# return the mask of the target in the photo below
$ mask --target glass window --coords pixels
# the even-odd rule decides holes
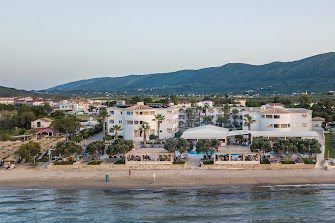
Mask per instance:
[[[119,120],[119,123],[122,124],[122,120]]]
[[[287,128],[289,126],[286,124],[281,124],[281,128]]]
[[[265,115],[262,115],[262,118],[265,118]]]
[[[272,119],[274,117],[271,115],[266,115],[267,120],[268,119]]]
[[[274,128],[280,128],[280,125],[278,124],[274,124]]]
[[[280,115],[274,115],[274,119],[280,119]]]
[[[302,123],[302,127],[307,127],[307,123]]]

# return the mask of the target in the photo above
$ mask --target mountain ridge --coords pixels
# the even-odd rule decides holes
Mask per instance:
[[[47,89],[47,91],[71,91],[75,90],[88,91],[125,92],[164,93],[216,93],[241,92],[250,90],[259,91],[267,91],[270,93],[291,93],[301,91],[323,92],[335,89],[335,52],[327,53],[316,55],[299,60],[286,62],[276,61],[270,63],[259,65],[255,65],[243,63],[228,63],[222,66],[197,69],[186,69],[172,72],[136,75],[131,75],[120,77],[101,77],[75,81],[63,84]]]

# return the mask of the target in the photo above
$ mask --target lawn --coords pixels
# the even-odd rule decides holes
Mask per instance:
[[[325,133],[325,155],[324,153],[325,158],[335,158],[335,146],[333,144],[333,138],[331,133]]]

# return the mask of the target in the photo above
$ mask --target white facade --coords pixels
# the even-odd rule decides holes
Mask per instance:
[[[11,104],[15,104],[15,98],[11,97],[0,97],[0,104],[10,105]]]
[[[144,105],[142,101],[133,106],[127,106],[111,107],[107,109],[109,116],[107,122],[108,135],[116,135],[112,128],[115,125],[120,125],[123,129],[117,134],[124,137],[124,139],[128,139],[136,141],[142,141],[144,136],[140,134],[139,126],[144,122],[148,123],[150,127],[150,131],[146,134],[148,139],[151,134],[157,135],[158,124],[154,116],[158,114],[164,115],[165,119],[160,125],[160,138],[163,139],[174,137],[174,134],[179,130],[178,123],[179,109],[173,106],[169,107],[165,107],[155,108]]]
[[[245,118],[248,114],[256,121],[250,125],[250,130],[253,131],[312,131],[312,111],[307,109],[299,108],[284,108],[282,104],[269,104],[261,106],[260,108],[249,108],[242,112]],[[243,129],[248,129],[248,125],[243,120]]]
[[[51,126],[52,120],[48,118],[42,118],[35,120],[31,122],[31,128],[34,129],[38,129],[47,128]]]

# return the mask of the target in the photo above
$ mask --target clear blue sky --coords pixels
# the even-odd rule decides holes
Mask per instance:
[[[122,76],[130,74],[138,74],[173,71],[183,69],[194,69],[211,66],[218,66],[231,62],[240,62],[260,64],[276,61],[289,61],[335,50],[335,0],[280,0],[276,1],[266,0],[168,0],[164,1],[154,0],[116,0],[89,0],[0,0],[0,85],[26,89],[43,89],[66,82],[95,77],[108,76]]]

